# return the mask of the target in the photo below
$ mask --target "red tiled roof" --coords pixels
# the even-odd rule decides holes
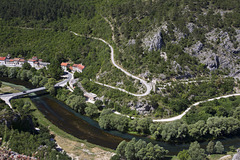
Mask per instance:
[[[14,59],[10,59],[9,62],[14,62]]]
[[[63,62],[62,61],[61,66],[68,66],[69,64],[70,63],[65,63]]]
[[[20,62],[25,62],[25,59],[20,59]]]
[[[14,58],[14,61],[19,61],[21,59],[19,58]]]
[[[78,64],[77,67],[78,68],[82,70],[86,67],[81,64]]]
[[[37,60],[30,59],[27,61],[34,62]]]
[[[75,67],[81,70],[82,70],[86,67],[81,64],[74,64],[73,67]]]
[[[68,68],[71,70],[73,70],[73,67],[71,66]]]
[[[0,57],[0,61],[2,61],[6,60],[6,57]]]

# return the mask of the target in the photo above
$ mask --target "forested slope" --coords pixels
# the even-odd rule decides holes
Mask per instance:
[[[8,53],[14,56],[29,58],[34,55],[50,62],[54,59],[76,63],[81,63],[86,66],[85,71],[78,76],[88,91],[97,93],[100,97],[104,95],[107,101],[112,98],[113,107],[126,106],[150,112],[157,110],[156,116],[169,116],[182,111],[192,102],[228,93],[232,93],[238,85],[233,80],[224,79],[224,76],[239,77],[240,29],[239,10],[240,4],[239,0],[231,0],[231,3],[221,0],[179,0],[149,0],[145,1],[139,0],[104,0],[84,1],[70,0],[35,0],[31,1],[25,0],[16,1],[10,0],[3,0],[0,6],[0,32],[0,55],[5,57]],[[131,73],[150,82],[154,82],[155,93],[143,99],[139,99],[125,96],[120,100],[121,95],[118,91],[114,91],[97,85],[89,81],[90,79],[125,89],[131,92],[140,93],[144,91],[143,85],[125,75],[111,64],[109,47],[101,42],[83,37],[77,37],[69,32],[73,31],[84,36],[88,35],[102,38],[109,42],[114,48],[115,58],[120,65]],[[175,86],[168,85],[162,89],[161,84],[172,79],[195,78],[202,78],[209,77],[205,83],[194,83],[183,86],[179,85]],[[202,90],[197,93],[194,86]],[[206,84],[213,86],[209,91]],[[220,83],[214,86],[215,81]],[[175,105],[181,102],[180,107]],[[112,30],[109,23],[113,26]]]

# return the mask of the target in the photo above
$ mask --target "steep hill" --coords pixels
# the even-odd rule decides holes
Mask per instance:
[[[181,112],[186,106],[195,101],[236,91],[233,88],[238,86],[232,78],[224,79],[230,77],[238,78],[240,74],[240,18],[240,0],[233,0],[229,2],[222,0],[127,0],[98,0],[90,1],[84,0],[80,1],[74,0],[20,0],[16,2],[12,0],[3,0],[0,6],[0,56],[10,55],[29,58],[34,55],[51,62],[54,58],[60,61],[67,61],[84,64],[86,68],[83,74],[76,74],[87,90],[95,93],[99,96],[105,96],[104,100],[117,110],[125,106],[138,109],[140,113],[149,113],[156,109],[160,116],[169,116],[177,112]],[[89,36],[103,38],[113,46],[116,62],[127,71],[151,83],[155,93],[143,98],[134,98],[126,94],[98,85],[92,81],[96,81],[118,87],[134,93],[145,93],[144,85],[128,76],[113,66],[110,60],[110,50],[107,45],[93,39],[87,38]],[[188,79],[193,77],[192,84],[188,83],[180,84],[167,83],[166,80],[183,79]],[[76,32],[84,37],[74,36],[70,31]],[[205,78],[205,80],[195,84],[197,78]],[[178,108],[179,101],[181,105]]]

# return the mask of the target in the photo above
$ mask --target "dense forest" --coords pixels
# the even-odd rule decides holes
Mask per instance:
[[[36,56],[51,64],[48,70],[43,69],[38,71],[28,66],[21,68],[10,68],[0,67],[0,76],[19,79],[30,82],[35,86],[46,86],[51,95],[64,102],[75,111],[88,116],[98,121],[101,128],[105,129],[144,135],[149,135],[156,140],[174,142],[210,140],[227,136],[238,135],[240,126],[239,117],[239,97],[234,97],[223,100],[218,100],[196,106],[180,121],[157,124],[152,122],[151,117],[170,117],[181,113],[195,102],[222,95],[234,93],[239,86],[240,81],[233,78],[239,78],[240,59],[239,55],[240,51],[240,4],[239,0],[226,1],[222,0],[98,0],[91,1],[83,0],[2,0],[0,4],[0,56],[5,56],[9,54],[13,57],[22,57],[26,59]],[[102,98],[93,105],[86,104],[82,91],[77,87],[72,94],[65,88],[55,90],[53,84],[60,79],[62,72],[60,62],[80,63],[85,66],[84,72],[74,74],[88,91],[95,93]],[[160,158],[164,157],[166,151],[159,147],[134,140],[130,142],[122,142],[122,148],[118,152],[115,158],[138,159],[155,157]],[[144,86],[138,81],[127,76],[113,66],[110,60],[110,50],[108,46],[99,41],[90,38],[91,36],[103,38],[113,46],[117,63],[131,73],[151,83],[155,81],[155,90],[148,96],[141,98],[134,97],[125,93],[98,85],[94,81],[100,82],[121,88],[134,93],[141,93],[145,91]],[[45,145],[42,139],[48,139],[49,135],[36,134],[29,130],[19,131],[18,125],[6,129],[2,124],[0,132],[5,129],[9,134],[13,133],[25,139],[23,132],[39,143]],[[199,157],[206,158],[205,152],[194,142],[187,151],[179,152],[179,157],[191,158],[195,156],[195,151],[199,150]],[[140,115],[135,109],[139,101],[154,109],[149,112],[149,117]],[[134,149],[133,141],[145,147],[142,151],[133,155],[128,153],[128,146]],[[208,153],[213,152],[218,153],[223,152],[221,144],[209,144]],[[138,118],[133,120],[123,116],[113,114],[112,109]],[[22,148],[13,148],[17,151],[30,154],[37,149],[35,145],[31,151],[27,151]],[[146,154],[154,148],[163,151],[161,155]],[[0,136],[5,136],[7,142],[13,137],[2,132]],[[77,32],[81,36],[76,36],[70,31]],[[185,78],[186,82],[178,81]],[[2,111],[5,106],[1,105]],[[50,146],[54,144],[47,142]],[[47,129],[42,129],[48,133]]]

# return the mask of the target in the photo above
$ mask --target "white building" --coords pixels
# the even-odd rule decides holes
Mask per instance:
[[[62,62],[61,64],[61,68],[65,71],[67,71],[67,68],[71,65],[68,63]]]
[[[75,64],[72,66],[73,72],[77,71],[77,72],[81,73],[85,67],[86,66],[84,66],[81,64]]]
[[[6,63],[6,57],[0,57],[0,65],[5,65]]]

